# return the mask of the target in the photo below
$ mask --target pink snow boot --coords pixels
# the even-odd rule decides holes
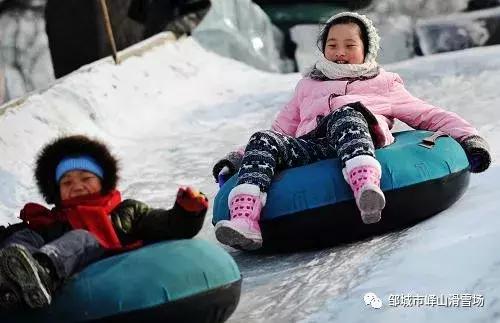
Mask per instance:
[[[238,249],[249,250],[254,250],[259,249],[262,245],[262,237],[259,222],[261,211],[266,201],[266,193],[262,193],[258,186],[250,184],[240,184],[231,191],[228,198],[230,213],[230,221],[224,220],[217,223],[215,227],[215,234],[218,241],[224,244]]]
[[[347,161],[343,174],[348,176],[347,181],[353,191],[356,203],[361,213],[362,221],[366,224],[377,223],[381,218],[381,212],[385,205],[385,197],[380,187],[381,169],[380,165],[376,159],[370,156],[361,155]]]

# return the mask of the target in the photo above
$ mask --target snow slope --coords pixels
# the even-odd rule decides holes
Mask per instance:
[[[108,143],[121,160],[122,172],[120,187],[124,196],[141,199],[155,206],[171,206],[178,185],[194,185],[213,198],[217,188],[210,174],[213,163],[226,152],[244,143],[252,132],[269,127],[276,112],[290,99],[299,74],[276,74],[266,73],[205,51],[191,37],[177,42],[164,42],[138,56],[133,56],[117,66],[108,58],[84,67],[29,97],[0,106],[0,224],[15,223],[19,208],[27,201],[41,202],[32,178],[33,160],[41,146],[58,135],[80,133],[95,136]],[[500,240],[499,195],[500,168],[495,163],[486,173],[472,176],[471,184],[465,196],[449,209],[423,223],[403,231],[344,246],[317,251],[282,255],[251,255],[231,250],[244,276],[243,293],[239,305],[230,322],[402,322],[440,322],[453,320],[457,322],[497,322],[500,309],[500,257],[495,251]],[[412,93],[437,105],[458,113],[472,122],[491,145],[493,157],[497,161],[500,148],[500,94],[497,89],[500,82],[500,45],[413,59],[384,67],[401,74]],[[424,306],[416,307],[389,306],[390,294],[407,294],[422,295],[473,294],[484,297],[484,306],[454,308]],[[363,294],[374,291],[383,301],[382,309],[374,309],[364,304]],[[197,238],[215,241],[210,215]],[[137,46],[141,47],[160,41],[161,35]]]

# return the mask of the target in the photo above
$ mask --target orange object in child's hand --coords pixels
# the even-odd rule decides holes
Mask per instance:
[[[197,212],[208,209],[208,200],[204,194],[193,188],[188,186],[189,187],[180,187],[177,194],[176,203],[180,206],[187,211],[192,212]]]

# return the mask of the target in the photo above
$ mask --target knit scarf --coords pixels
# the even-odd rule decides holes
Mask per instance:
[[[73,199],[62,201],[60,206],[50,210],[41,205],[34,203],[27,203],[21,212],[20,218],[32,229],[36,231],[52,225],[56,223],[68,223],[72,229],[83,229],[92,233],[102,247],[109,250],[114,250],[127,249],[133,246],[123,246],[118,237],[110,218],[110,213],[121,201],[120,191],[114,190],[105,195],[95,194],[79,197]]]
[[[337,64],[325,58],[323,54],[319,54],[319,59],[312,68],[306,75],[312,79],[324,81],[326,80],[355,79],[373,78],[379,74],[379,66],[377,62],[373,61],[360,64]]]

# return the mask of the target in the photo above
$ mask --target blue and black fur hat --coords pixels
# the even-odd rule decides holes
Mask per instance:
[[[94,171],[90,170],[95,173],[101,178],[102,194],[105,194],[116,188],[118,180],[118,161],[110,152],[106,145],[95,139],[91,139],[82,135],[75,135],[71,136],[59,137],[42,148],[36,160],[35,177],[38,188],[47,203],[59,205],[60,200],[59,187],[57,178],[60,180],[61,162],[67,163],[68,159],[80,161],[84,159],[92,161]],[[80,169],[89,170],[88,168],[76,167]]]

